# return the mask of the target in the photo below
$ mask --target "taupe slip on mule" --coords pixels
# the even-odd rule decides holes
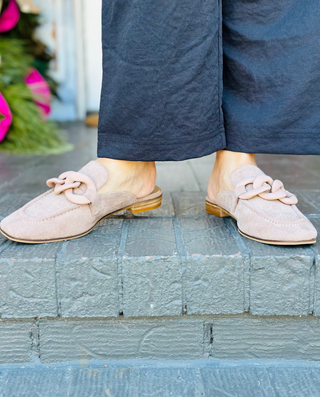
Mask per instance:
[[[124,192],[116,192],[101,194],[96,193],[108,181],[108,172],[102,165],[95,161],[91,161],[78,172],[69,171],[62,174],[58,178],[48,179],[47,184],[51,189],[29,202],[21,208],[2,220],[0,230],[3,235],[14,241],[26,243],[44,243],[74,239],[88,234],[102,220],[116,213],[126,209],[134,213],[152,210],[160,206],[162,201],[162,190],[156,186],[153,192],[145,197],[138,199],[132,194]]]
[[[144,198],[138,199],[132,194],[123,192],[116,192],[101,194],[96,193],[108,181],[108,172],[102,165],[95,161],[91,161],[78,172],[69,171],[47,181],[47,185],[52,189],[37,197],[1,221],[0,228],[1,233],[11,240],[26,243],[42,243],[74,239],[88,234],[102,220],[109,216],[126,209],[134,213],[152,210],[160,206],[162,201],[162,190],[157,186],[152,193]],[[225,191],[218,193],[214,201],[206,198],[206,208],[208,213],[221,217],[231,216],[237,220],[239,232],[246,237],[266,244],[289,245],[312,244],[316,241],[317,231],[311,223],[296,207],[297,199],[294,195],[284,190],[283,184],[279,181],[274,181],[266,175],[257,167],[250,165],[242,165],[235,169],[231,175],[232,182],[235,187],[235,191]]]
[[[296,196],[285,190],[282,182],[278,180],[274,180],[257,167],[252,165],[241,165],[231,172],[231,181],[236,190],[232,191],[223,191],[217,194],[213,202],[207,195],[206,202],[206,209],[208,213],[220,217],[233,217],[237,222],[239,233],[248,238],[262,243],[278,245],[291,245],[312,244],[316,242],[317,232],[312,224],[299,210],[295,205],[298,201]]]

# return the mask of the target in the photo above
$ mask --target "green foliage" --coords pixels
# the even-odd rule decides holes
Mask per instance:
[[[66,143],[61,134],[61,132],[52,121],[43,122],[39,116],[39,110],[33,101],[28,87],[24,84],[8,86],[2,93],[6,99],[9,105],[13,115],[13,119],[10,131],[0,145],[0,150],[18,154],[56,154],[71,150],[73,145]]]
[[[25,42],[21,40],[17,39],[7,39],[1,38],[0,43],[1,64],[0,67],[0,92],[6,87],[12,84],[20,84],[28,73],[32,65],[33,61],[33,57],[27,54],[26,55],[26,51]]]
[[[21,13],[19,21],[17,25],[13,29],[8,32],[2,33],[1,36],[3,38],[18,39],[23,40],[25,48],[25,54],[32,56],[31,66],[35,67],[46,79],[48,82],[51,90],[54,95],[57,95],[56,90],[57,86],[56,82],[52,79],[48,75],[49,62],[52,60],[52,56],[49,52],[46,46],[35,36],[35,32],[36,28],[40,25],[39,15],[28,14],[26,13]]]
[[[34,62],[34,57],[27,52],[27,45],[25,40],[7,37],[3,39],[1,36],[0,45],[1,64],[0,67],[0,91],[8,103],[13,116],[12,124],[6,137],[0,144],[0,151],[2,151],[19,154],[56,154],[71,150],[73,146],[66,142],[62,133],[57,127],[55,123],[51,121],[44,122],[41,118],[38,107],[34,104],[31,93],[29,89],[24,82],[24,78],[28,73]]]

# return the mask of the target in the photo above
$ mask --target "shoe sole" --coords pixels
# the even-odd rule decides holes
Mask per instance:
[[[21,243],[31,244],[35,244],[48,243],[53,242],[66,241],[82,237],[90,233],[100,222],[109,217],[120,212],[125,210],[129,210],[133,214],[144,212],[148,211],[153,210],[161,206],[162,202],[162,195],[158,197],[144,202],[140,202],[118,210],[111,213],[103,217],[98,221],[97,221],[95,225],[87,231],[81,234],[69,237],[61,238],[57,239],[43,240],[31,240],[17,239],[9,235],[0,229],[0,232],[7,238],[13,241]]]
[[[275,245],[303,245],[312,244],[316,243],[316,239],[296,242],[298,241],[285,241],[287,242],[260,239],[249,235],[243,232],[238,228],[238,232],[243,236],[251,240],[253,240],[261,243]],[[227,217],[231,217],[237,221],[237,219],[227,211],[221,207],[213,204],[207,201],[206,202],[206,210],[208,214],[216,216],[222,218]]]

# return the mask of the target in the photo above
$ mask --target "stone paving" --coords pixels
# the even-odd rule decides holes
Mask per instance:
[[[206,186],[214,161],[214,155],[182,162],[159,162],[157,183],[164,191],[163,205],[157,210],[135,216],[125,212],[105,220],[89,235],[73,241],[40,245],[17,244],[0,237],[0,330],[1,364],[24,362],[55,362],[81,359],[162,358],[168,359],[225,358],[261,358],[320,359],[320,278],[319,273],[320,245],[295,247],[275,247],[254,242],[239,236],[234,220],[216,218],[205,213]],[[67,170],[77,170],[96,156],[96,131],[77,123],[64,126],[77,147],[74,152],[58,156],[17,157],[0,154],[0,216],[4,217],[46,189],[45,181]],[[287,189],[298,195],[300,208],[320,231],[320,156],[292,156],[258,155],[258,165],[275,179],[282,179]]]
[[[11,368],[1,368],[0,377],[0,397],[18,396],[29,397],[93,397],[97,396],[116,397],[215,397],[276,397],[280,396],[301,397],[320,397],[320,368],[319,363],[299,362],[293,362],[287,363],[270,361],[262,362],[254,361],[226,362],[221,360],[207,361],[164,361],[160,362],[135,360],[123,362],[98,361],[93,364],[84,362],[60,365],[37,365],[11,366]]]

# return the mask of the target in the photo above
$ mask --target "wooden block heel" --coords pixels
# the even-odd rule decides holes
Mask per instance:
[[[134,214],[137,213],[153,210],[161,206],[162,202],[162,196],[144,202],[140,202],[135,204],[128,208],[127,208],[130,212]]]
[[[231,216],[229,213],[220,207],[206,201],[206,212],[212,215],[214,215],[218,217],[227,217]]]

